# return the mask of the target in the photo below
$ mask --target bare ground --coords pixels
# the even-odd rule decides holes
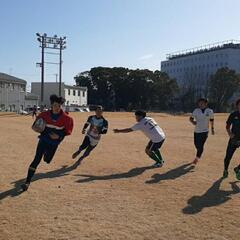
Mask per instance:
[[[42,162],[32,184],[27,192],[20,194],[19,187],[26,175],[28,166],[33,159],[37,142],[37,136],[30,128],[32,121],[31,116],[23,117],[0,116],[0,124],[0,240],[7,240],[68,240],[83,240],[87,239],[112,240],[169,240],[240,240],[240,231],[238,218],[240,210],[240,182],[236,182],[233,172],[233,167],[238,164],[238,152],[232,160],[230,177],[225,180],[221,179],[223,168],[223,160],[228,139],[225,130],[225,122],[227,115],[217,115],[216,120],[216,136],[209,136],[202,161],[196,168],[189,164],[193,160],[195,152],[193,144],[193,127],[189,124],[187,116],[170,116],[163,114],[152,114],[166,132],[167,139],[162,148],[163,155],[167,163],[162,169],[153,169],[149,167],[153,162],[144,154],[144,148],[148,141],[142,133],[134,133],[118,135],[111,132],[113,128],[130,126],[135,122],[132,113],[105,113],[110,125],[109,135],[103,136],[102,140],[91,156],[80,165],[71,159],[71,155],[82,141],[83,137],[80,132],[83,124],[89,114],[85,113],[72,114],[75,120],[75,128],[72,136],[65,138],[51,165],[47,165]]]

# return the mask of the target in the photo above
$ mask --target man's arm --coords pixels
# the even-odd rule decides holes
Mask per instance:
[[[214,128],[214,119],[212,119],[214,118],[210,119],[210,123],[212,135],[216,134],[215,133]]]
[[[86,130],[89,126],[91,124],[91,120],[92,116],[89,116],[86,123],[84,125],[82,130],[82,134],[85,134],[86,132]]]
[[[195,121],[193,116],[192,115],[189,119],[190,122],[194,125],[196,125],[196,121]]]
[[[90,124],[89,122],[86,122],[83,127],[82,132],[82,134],[85,134],[86,132],[86,130]]]
[[[230,116],[229,116],[227,121],[226,124],[226,130],[230,138],[234,138],[234,134],[231,132],[231,128],[233,117],[233,116],[231,113]]]
[[[123,129],[115,129],[113,130],[115,134],[116,133],[128,133],[134,131],[130,128],[127,128]]]
[[[106,120],[104,120],[103,128],[102,129],[101,134],[107,134],[108,128],[108,121]]]

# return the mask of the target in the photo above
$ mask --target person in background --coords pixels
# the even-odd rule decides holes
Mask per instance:
[[[235,152],[240,146],[240,100],[239,98],[236,102],[236,106],[237,110],[231,113],[228,118],[226,124],[226,130],[229,136],[229,139],[225,157],[224,162],[224,168],[223,177],[226,178],[228,177],[228,169],[232,158]],[[236,176],[237,179],[240,180],[240,163],[238,166],[234,168],[234,169]]]
[[[204,98],[200,98],[197,103],[198,107],[193,111],[192,115],[189,120],[195,126],[194,135],[194,144],[197,151],[195,159],[194,158],[193,164],[197,164],[203,154],[204,148],[205,143],[208,137],[209,129],[209,121],[211,125],[211,132],[213,136],[215,134],[214,127],[214,113],[212,109],[208,108],[208,100]]]

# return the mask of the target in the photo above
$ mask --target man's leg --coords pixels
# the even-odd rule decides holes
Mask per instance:
[[[25,191],[27,190],[29,185],[30,185],[31,180],[34,175],[37,168],[41,160],[44,153],[45,147],[45,145],[43,141],[39,140],[39,142],[36,151],[35,157],[31,164],[30,165],[28,170],[28,174],[24,185],[22,185],[22,189]]]
[[[72,156],[73,159],[75,159],[81,152],[82,151],[87,148],[90,144],[90,140],[88,136],[85,136],[85,137],[82,143],[79,148]]]
[[[223,177],[228,177],[228,170],[230,163],[231,160],[235,151],[236,151],[237,147],[232,144],[232,140],[230,139],[228,143],[227,149],[226,151],[226,155],[224,161],[224,170]]]
[[[163,160],[163,159],[159,150],[162,145],[164,141],[163,141],[159,143],[152,143],[152,141],[150,141],[147,146],[145,150],[146,154],[152,159],[157,163],[155,164],[160,164],[162,165],[164,161]]]
[[[89,145],[86,149],[82,157],[80,158],[83,159],[89,156],[92,151],[96,146],[91,146],[89,143]]]
[[[208,136],[207,133],[195,133],[194,140],[197,151],[196,157],[200,159],[202,155],[204,149],[204,145],[206,141]]]
[[[58,147],[58,145],[51,145],[49,144],[46,148],[45,152],[44,153],[44,161],[49,164],[52,160],[55,154]]]

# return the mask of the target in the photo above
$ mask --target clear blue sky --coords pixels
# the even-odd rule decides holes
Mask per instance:
[[[36,62],[40,61],[40,51],[35,35],[36,31],[49,34],[67,35],[67,48],[64,52],[63,80],[68,83],[74,83],[73,78],[78,72],[84,71],[96,66],[122,66],[132,68],[147,68],[155,70],[160,68],[160,61],[165,59],[166,53],[229,39],[240,39],[240,0],[234,0],[43,0],[39,1],[33,0],[0,0],[0,72],[8,73],[25,79],[29,82],[34,81],[40,81],[40,69],[36,67]],[[56,80],[54,75],[58,71],[56,67],[47,65],[46,80],[51,81]]]

